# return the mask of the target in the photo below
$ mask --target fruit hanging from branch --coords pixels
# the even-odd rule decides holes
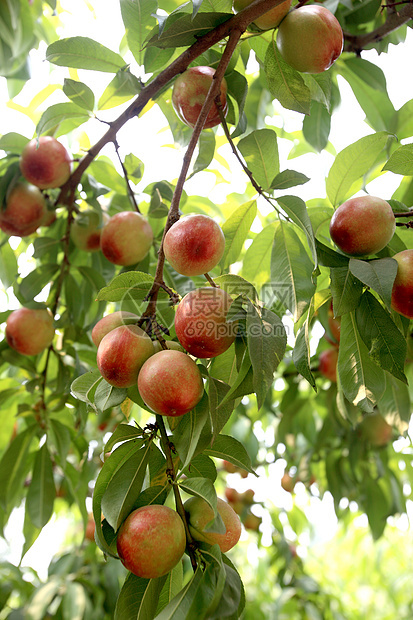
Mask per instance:
[[[320,73],[328,69],[339,57],[343,48],[343,32],[337,19],[329,10],[322,6],[311,5],[300,7],[289,12],[282,21],[277,31],[276,44],[279,51],[284,60],[292,67],[298,71],[306,73]]]
[[[41,136],[30,141],[23,149],[20,159],[20,170],[26,180],[41,189],[47,189],[61,187],[69,178],[71,171],[71,156],[64,146],[57,140],[50,136]]]
[[[19,182],[11,189],[6,197],[5,208],[0,211],[0,229],[7,234],[16,236],[23,237],[33,234],[46,218],[47,212],[46,202],[40,190],[33,185]]]
[[[53,316],[49,309],[33,309],[24,307],[12,312],[7,319],[5,334],[7,342],[13,349],[24,355],[37,355],[43,351],[51,345],[55,334]]]
[[[398,263],[397,273],[393,284],[391,300],[391,305],[394,310],[404,316],[411,319],[413,318],[413,250],[404,250],[392,256]]]
[[[212,544],[218,544],[223,553],[228,551],[238,543],[241,533],[241,523],[239,517],[228,503],[217,497],[217,511],[223,521],[225,528],[225,532],[212,531],[207,527],[212,521],[214,517],[214,512],[210,505],[201,497],[192,497],[185,502],[184,507],[188,517],[189,528],[192,536],[195,540]]]
[[[286,0],[255,19],[253,23],[262,30],[267,30],[276,28],[287,14],[290,8],[292,0]],[[235,12],[238,12],[251,4],[253,0],[234,0],[234,8]]]
[[[145,258],[151,248],[153,240],[153,233],[149,223],[145,217],[139,213],[131,211],[126,211],[114,214],[103,227],[101,234],[100,246],[103,254],[108,260],[116,265],[125,266],[129,266],[139,262]]]
[[[172,101],[174,108],[180,119],[190,127],[194,127],[199,116],[202,107],[212,82],[215,71],[212,67],[206,66],[195,66],[188,69],[175,79],[172,95]],[[214,102],[208,114],[203,128],[205,129],[214,127],[220,123],[220,117],[218,109]],[[220,102],[224,116],[227,112],[227,87],[226,80],[223,79],[220,86]]]

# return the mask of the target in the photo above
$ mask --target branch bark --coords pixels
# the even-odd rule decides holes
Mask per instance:
[[[344,51],[353,52],[359,55],[361,51],[371,44],[379,41],[392,32],[412,19],[413,19],[413,4],[410,2],[399,10],[395,11],[394,7],[390,10],[391,6],[388,7],[386,22],[376,29],[368,33],[359,35],[353,35],[348,33],[344,33],[345,40]]]

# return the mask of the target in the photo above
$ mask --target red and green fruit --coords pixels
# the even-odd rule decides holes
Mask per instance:
[[[103,377],[107,382],[115,387],[124,388],[130,387],[136,384],[139,371],[146,360],[154,353],[152,341],[148,335],[140,328],[134,325],[126,326],[124,325],[111,330],[102,339],[99,345],[97,353],[97,365],[100,372]]]
[[[184,352],[184,350],[181,344],[175,341],[170,340],[166,341],[165,341],[167,349],[172,350],[174,350]],[[153,343],[154,348],[154,352],[157,353],[165,349],[163,349],[159,340],[154,340]]]
[[[225,246],[225,238],[221,228],[211,217],[200,214],[193,214],[184,217],[172,225],[166,234],[163,246],[165,256],[170,264],[178,273],[188,276],[202,275],[213,269],[219,262],[224,254]]]
[[[217,500],[217,510],[222,519],[226,529],[225,533],[220,534],[216,532],[205,531],[206,526],[213,520],[214,514],[210,505],[203,499],[199,497],[192,497],[185,502],[184,507],[188,517],[189,530],[194,540],[211,544],[218,544],[222,552],[228,552],[238,541],[241,534],[241,523],[238,516],[230,505],[219,497]]]
[[[250,514],[247,514],[243,522],[245,528],[252,531],[258,531],[260,526],[262,522],[262,518],[252,513],[248,513]]]
[[[226,317],[233,299],[224,290],[214,287],[202,287],[187,294],[178,305],[175,316],[175,330],[179,341],[186,350],[192,355],[199,358],[211,358],[219,355],[226,351],[235,340],[237,328],[236,322],[227,322]]]
[[[284,60],[292,67],[298,71],[306,73],[320,73],[328,69],[341,54],[343,47],[343,33],[339,22],[329,10],[321,6],[310,5],[291,10],[282,21],[277,31],[276,44],[279,51]]]
[[[254,20],[254,24],[262,30],[269,30],[277,27],[288,12],[290,8],[292,0],[286,0]],[[237,13],[251,4],[253,0],[234,0],[234,11]]]
[[[379,447],[385,446],[391,441],[393,433],[393,429],[379,413],[373,413],[365,416],[358,427],[358,431],[361,437],[369,442],[372,446]]]
[[[24,148],[21,154],[20,161],[20,169],[22,174],[26,180],[41,189],[55,188],[61,186],[69,179],[71,171],[71,158],[65,147],[57,140],[50,136],[41,136],[37,139],[31,140]]]
[[[123,311],[116,311],[105,316],[96,323],[92,330],[91,336],[94,344],[98,347],[104,336],[114,329],[121,326],[135,324],[139,321],[139,317],[134,313]]]
[[[125,211],[112,216],[102,229],[100,246],[103,254],[109,261],[116,265],[127,266],[132,265],[139,262],[145,258],[151,247],[153,240],[153,232],[147,220],[142,214],[131,211]]]
[[[23,355],[37,355],[43,351],[51,345],[55,334],[54,325],[54,321],[52,313],[46,309],[31,309],[23,307],[12,312],[7,319],[5,333],[6,338],[8,345]]]
[[[180,119],[190,127],[194,127],[211,85],[215,71],[212,67],[206,66],[191,67],[182,73],[175,81],[172,93],[172,101],[174,108]],[[220,118],[218,109],[215,103],[213,103],[203,127],[204,129],[214,127],[220,123]],[[223,79],[220,88],[220,101],[223,112],[225,116],[227,112],[227,85],[225,79]]]
[[[396,277],[393,284],[391,300],[391,305],[394,310],[405,317],[412,319],[413,317],[413,250],[407,249],[396,254],[392,257],[398,262],[398,267]]]
[[[295,485],[295,479],[287,472],[285,472],[282,477],[281,480],[281,487],[286,491],[291,493],[294,491]]]
[[[172,570],[178,563],[184,554],[186,543],[185,529],[179,514],[170,508],[162,505],[148,505],[137,509],[130,514],[120,527],[117,539],[117,550],[122,563],[129,571],[141,578],[152,579],[163,576]]]
[[[339,249],[351,256],[359,256],[375,254],[383,249],[392,238],[396,227],[395,218],[390,205],[381,198],[367,195],[347,200],[336,209],[330,223],[330,236]]]
[[[106,215],[101,216],[98,212],[91,209],[81,212],[72,223],[70,232],[72,241],[76,247],[84,251],[93,252],[100,250],[100,241],[103,223],[109,219]]]
[[[42,225],[47,213],[46,202],[43,195],[37,187],[24,183],[18,183],[12,189],[6,197],[6,205],[4,209],[0,211],[0,229],[7,234],[22,237],[27,236],[35,232],[40,225]]]
[[[149,358],[143,365],[138,376],[138,390],[145,404],[157,414],[176,417],[189,412],[200,402],[204,392],[204,387],[200,370],[196,363],[185,353],[175,350],[162,350]]]
[[[322,352],[319,357],[319,372],[326,378],[333,382],[337,382],[337,370],[338,352],[338,348],[334,347],[335,348],[328,349]]]

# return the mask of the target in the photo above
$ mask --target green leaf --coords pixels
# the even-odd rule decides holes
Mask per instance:
[[[93,92],[87,85],[82,82],[74,80],[69,78],[65,78],[63,87],[63,91],[70,100],[75,104],[81,108],[91,111],[94,109],[95,100]]]
[[[185,469],[189,464],[197,452],[202,451],[203,448],[210,443],[212,438],[210,430],[209,419],[208,398],[205,392],[200,402],[192,411],[183,416],[173,433],[173,442],[182,463],[182,468]]]
[[[354,313],[350,312],[341,317],[341,328],[340,343],[337,369],[341,387],[346,398],[356,406],[366,412],[372,412],[383,394],[385,386],[385,376],[384,371],[371,360],[367,349],[357,329]]]
[[[26,137],[22,135],[15,132],[8,132],[10,133],[3,134],[0,138],[0,148],[6,152],[10,153],[14,153],[20,155],[22,151],[26,145],[29,141]]]
[[[303,133],[304,137],[307,141],[317,152],[320,152],[327,147],[330,131],[331,123],[331,116],[330,114],[324,105],[316,101],[312,101],[309,115],[305,116],[303,123]]]
[[[212,132],[205,131],[202,132],[198,141],[198,154],[194,164],[192,173],[190,176],[190,178],[197,173],[206,169],[210,164],[214,157],[216,144],[215,139],[215,134]]]
[[[120,5],[121,13],[125,29],[128,46],[138,64],[142,65],[143,59],[143,53],[144,43],[146,39],[156,22],[154,15],[157,9],[157,4],[156,0],[120,0]]]
[[[87,37],[77,36],[55,41],[46,49],[46,60],[59,66],[115,73],[126,64],[122,57],[96,41]]]
[[[141,84],[137,77],[132,74],[128,69],[122,69],[118,71],[101,96],[98,103],[98,110],[104,110],[111,109],[128,101],[139,93],[141,89]]]
[[[4,454],[0,462],[0,506],[6,511],[10,501],[15,494],[21,487],[26,469],[26,459],[30,445],[37,429],[37,425],[33,425],[17,435],[12,441]]]
[[[147,620],[154,617],[157,608],[158,600],[166,580],[166,576],[154,579],[143,579],[129,572],[123,585],[117,600],[114,616],[114,620]]]
[[[210,376],[208,386],[208,392],[210,415],[212,425],[213,435],[214,437],[221,432],[231,415],[234,408],[234,400],[227,400],[225,405],[221,404],[230,389],[229,385]]]
[[[125,193],[126,186],[124,178],[118,173],[111,161],[102,157],[94,160],[90,165],[89,169],[95,180],[105,186],[122,195]]]
[[[70,449],[71,443],[71,436],[70,431],[67,426],[54,418],[50,418],[50,425],[48,437],[50,436],[52,442],[57,450],[58,455],[60,459],[60,466],[64,469],[66,465],[66,458]]]
[[[226,573],[225,585],[219,602],[214,612],[209,616],[209,620],[221,620],[222,618],[235,619],[240,617],[245,603],[245,595],[241,579],[235,568],[229,560],[223,555],[224,568]],[[242,601],[242,595],[244,595],[244,601]]]
[[[272,248],[271,263],[272,286],[273,292],[279,302],[284,305],[292,312],[295,323],[305,311],[315,291],[315,286],[312,281],[312,275],[314,267],[299,238],[292,226],[280,221],[277,225]]]
[[[253,240],[251,244],[248,248],[245,254],[242,267],[242,274],[246,279],[248,281],[256,282],[262,276],[263,278],[270,273],[270,259],[276,224],[273,223],[264,227]]]
[[[254,301],[258,301],[258,295],[254,286],[244,278],[238,275],[229,273],[214,278],[215,283],[219,285],[224,290],[233,298],[237,296],[242,295]]]
[[[337,205],[343,201],[348,197],[349,193],[354,194],[362,185],[355,187],[355,183],[360,180],[369,171],[384,148],[390,135],[386,132],[379,132],[374,134],[363,137],[342,150],[336,157],[330,169],[326,182],[326,188],[328,197],[333,205]]]
[[[71,385],[71,391],[76,398],[90,405],[94,405],[93,398],[98,385],[103,379],[99,371],[96,369],[83,374],[76,378]]]
[[[286,189],[307,183],[310,179],[305,175],[299,172],[292,170],[286,169],[276,175],[271,184],[270,189],[278,191],[283,191]]]
[[[300,329],[297,335],[292,355],[293,362],[297,370],[309,383],[316,391],[316,382],[310,366],[310,353],[309,330],[308,316],[304,324]]]
[[[330,275],[331,279],[331,288],[333,299],[334,314],[336,317],[355,310],[360,300],[363,289],[363,285],[353,274],[348,267],[340,267],[331,269]]]
[[[183,580],[183,565],[181,561],[167,574],[165,583],[159,596],[158,605],[156,612],[157,615],[163,610],[182,588]]]
[[[274,378],[274,373],[282,359],[285,353],[287,338],[285,328],[280,318],[273,312],[265,308],[256,308],[249,302],[247,310],[247,333],[248,349],[253,371],[253,379],[254,391],[257,397],[257,405],[259,410],[262,407],[265,397],[273,382]]]
[[[190,15],[175,14],[169,17],[160,36],[157,34],[149,40],[148,45],[151,45],[162,48],[169,48],[184,47],[192,45],[200,37],[218,26],[232,17],[232,13],[207,12],[209,13],[200,13],[194,18]]]
[[[348,268],[349,258],[339,253],[330,247],[323,244],[317,239],[315,240],[318,260],[318,263],[323,266],[330,267],[344,267]]]
[[[55,129],[65,121],[69,119],[75,120],[75,124],[72,128],[77,127],[90,119],[89,114],[85,113],[84,109],[74,103],[59,103],[51,106],[43,113],[36,127],[36,131],[38,135],[43,134]]]
[[[411,415],[411,406],[408,386],[403,383],[392,376],[385,374],[386,384],[385,390],[382,397],[378,403],[378,407],[380,412],[387,422],[398,429],[399,433],[405,433],[408,427]]]
[[[272,129],[260,129],[252,132],[238,142],[238,147],[246,163],[256,182],[265,190],[269,189],[275,176],[279,173],[279,159],[277,139],[277,134]]]
[[[388,495],[384,491],[380,480],[373,479],[370,475],[366,475],[363,481],[363,485],[365,490],[365,501],[363,507],[365,509],[372,534],[374,540],[378,540],[381,536],[386,526],[387,518],[391,513]]]
[[[213,482],[207,478],[203,478],[191,477],[180,482],[179,485],[184,491],[191,495],[204,499],[212,509],[215,517],[217,514],[217,497],[215,488]]]
[[[355,277],[378,293],[381,297],[390,311],[391,307],[391,297],[393,285],[397,272],[397,261],[391,258],[384,258],[376,260],[367,261],[351,258],[349,262],[349,268]]]
[[[316,268],[317,266],[317,255],[314,232],[312,226],[307,210],[305,202],[300,198],[296,196],[287,196],[289,195],[277,198],[277,203],[295,224],[296,224],[303,230],[306,235],[311,254]]]
[[[214,457],[229,461],[238,467],[245,469],[251,473],[255,474],[252,468],[251,460],[243,445],[236,439],[230,436],[221,434],[216,437],[212,446],[205,449],[204,454]]]
[[[138,183],[141,179],[143,175],[144,171],[144,162],[131,153],[125,156],[124,165],[130,179],[132,179],[134,183]]]
[[[83,620],[87,607],[87,597],[84,586],[76,582],[68,582],[66,585],[66,590],[63,597],[62,604],[63,617],[69,618],[72,620]]]
[[[202,582],[203,574],[201,567],[198,564],[196,571],[189,581],[173,598],[169,603],[155,618],[155,620],[189,620],[190,616],[188,614],[191,604],[195,596],[197,590]],[[197,609],[197,617],[204,617],[200,614],[205,610],[201,609]]]
[[[236,261],[241,251],[257,212],[257,205],[255,200],[241,204],[222,226],[226,241],[224,254],[221,263],[223,270]]]
[[[142,272],[130,271],[116,276],[109,284],[109,285],[99,291],[97,298],[98,301],[122,301],[126,295],[130,298],[140,300],[144,298],[149,291],[153,281],[153,276]]]
[[[48,448],[46,442],[37,453],[35,459],[32,477],[26,500],[26,508],[33,524],[40,529],[48,522],[53,512],[53,506],[56,493],[53,476],[53,468]]]
[[[121,404],[127,398],[127,389],[123,388],[117,388],[109,384],[103,379],[97,386],[94,396],[94,403],[98,412],[102,412],[108,409]]]
[[[135,503],[141,491],[145,476],[149,457],[150,449],[149,444],[129,455],[129,457],[119,468],[114,474],[107,486],[102,496],[101,505],[102,511],[107,521],[116,532],[122,523],[132,511]]]
[[[45,265],[41,265],[36,269],[30,272],[21,282],[19,286],[19,291],[26,302],[32,301],[43,289],[46,286],[50,283],[53,277],[59,269],[58,264],[47,264]]]
[[[16,279],[18,271],[18,266],[16,257],[12,249],[8,243],[4,243],[6,244],[0,246],[0,279],[3,284],[4,288],[6,289],[13,285]]]
[[[396,174],[399,174],[407,176],[413,176],[413,144],[407,144],[399,147],[390,157],[383,168],[383,170],[388,170]]]
[[[213,482],[217,479],[217,472],[215,464],[213,460],[209,457],[203,454],[199,454],[199,455],[193,458],[188,466],[182,472],[188,478],[198,477],[209,478]]]
[[[283,60],[276,46],[274,37],[267,48],[264,63],[264,68],[269,90],[273,98],[276,98],[284,108],[309,115],[311,98],[309,89],[306,85],[300,73],[294,69]]]
[[[120,423],[116,428],[114,432],[109,439],[105,445],[105,452],[110,452],[115,445],[119,443],[133,439],[137,440],[142,437],[142,430],[138,427]]]
[[[371,359],[382,368],[401,381],[407,383],[407,379],[404,373],[404,366],[407,350],[407,346],[406,339],[391,319],[390,314],[386,311],[372,294],[366,291],[362,296],[355,315],[358,330],[364,342],[368,349]]]

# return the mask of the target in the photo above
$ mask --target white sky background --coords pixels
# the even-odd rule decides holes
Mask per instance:
[[[155,180],[165,179],[172,181],[178,176],[184,151],[173,148],[171,133],[166,129],[166,121],[155,105],[142,119],[134,119],[118,135],[123,155],[131,152],[145,161],[145,175],[142,187]],[[108,11],[108,3],[101,0],[93,0],[96,18],[92,19],[85,0],[61,0],[61,5],[68,12],[60,16],[64,26],[60,37],[89,36],[116,51],[124,31],[118,3],[112,2],[112,8]],[[363,53],[363,57],[381,67],[386,75],[389,96],[397,110],[413,97],[413,81],[410,76],[413,57],[413,32],[409,29],[406,43],[390,47],[390,53],[378,56],[375,51]],[[363,136],[373,132],[364,121],[364,114],[346,82],[339,77],[342,104],[334,116],[330,139],[337,152]],[[327,153],[306,155],[287,162],[287,156],[292,143],[281,139],[279,144],[281,169],[292,168],[305,174],[312,179],[309,183],[291,191],[305,199],[325,196],[325,178],[334,158]],[[214,187],[216,177],[207,171],[197,175],[184,186],[188,194],[203,194],[221,204],[229,192],[243,193],[248,181],[241,171],[237,175],[238,164],[227,145],[220,152],[230,161],[231,173],[222,168],[222,172],[227,182]],[[283,464],[279,459],[271,467],[271,485],[263,470],[259,479],[239,480],[237,476],[229,476],[227,481],[241,492],[256,484],[257,501],[271,500],[276,506],[291,507],[292,498],[279,487]],[[46,47],[41,45],[39,51],[32,53],[33,81],[28,83],[15,100],[20,106],[27,106],[35,94],[50,83],[63,84],[63,78],[68,76],[67,69],[50,66],[43,61]],[[322,502],[314,498],[310,501],[305,490],[298,485],[296,501],[306,512],[314,523],[318,523],[317,538],[325,540],[334,534],[337,524],[331,499],[327,494]],[[58,528],[53,522],[48,525],[25,559],[25,565],[32,565],[45,577],[48,563],[62,542],[67,524],[66,520]],[[0,79],[0,134],[16,131],[30,138],[34,135],[35,125],[27,116],[7,106],[8,98],[4,79]],[[8,529],[9,548],[0,538],[0,558],[3,554],[12,562],[18,563],[22,540],[17,528]],[[370,192],[389,199],[401,178],[387,173],[370,184]],[[79,78],[98,92],[97,99],[113,76],[105,73],[79,71]],[[301,128],[302,116],[286,110],[283,114],[286,131],[294,131]],[[99,121],[91,121],[88,133],[93,141],[98,139],[106,129]],[[61,90],[59,90],[42,105],[42,110],[53,103],[68,101]],[[117,108],[97,115],[106,120],[115,119],[123,108]],[[255,552],[251,546],[248,560],[254,562]],[[21,517],[23,511],[16,511],[15,525]],[[132,58],[128,58],[133,72],[136,68]],[[104,153],[113,157],[113,150],[109,147]],[[257,434],[262,438],[263,431],[257,427]],[[279,125],[280,119],[276,118],[274,123]]]

